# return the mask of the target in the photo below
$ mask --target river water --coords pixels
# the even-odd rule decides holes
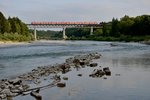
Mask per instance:
[[[40,92],[42,96],[43,100],[89,100],[93,99],[94,100],[150,100],[150,94],[149,96],[150,90],[150,46],[148,45],[137,43],[110,42],[85,41],[38,41],[31,43],[27,44],[11,45],[0,45],[0,79],[5,78],[11,78],[30,71],[34,68],[41,66],[45,66],[57,63],[61,63],[65,61],[65,59],[76,55],[89,53],[92,52],[98,52],[102,55],[101,59],[95,61],[99,63],[99,66],[106,67],[110,67],[112,74],[111,76],[107,77],[107,79],[99,78],[94,78],[88,77],[89,73],[91,72],[91,68],[84,69],[77,71],[75,70],[63,75],[68,77],[69,79],[66,84],[68,85],[64,88],[57,88],[57,87],[46,89]],[[34,100],[34,98],[28,95],[29,96],[19,96],[14,98],[14,100]],[[77,76],[78,72],[84,75],[81,77]]]

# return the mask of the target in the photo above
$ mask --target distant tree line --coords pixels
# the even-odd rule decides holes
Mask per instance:
[[[108,22],[101,22],[102,28],[97,29],[99,28],[94,29],[93,35],[91,37],[90,32],[90,28],[67,28],[66,30],[66,34],[68,38],[66,39],[73,40],[91,40],[108,41],[146,41],[150,40],[150,17],[149,15],[145,15],[134,17],[130,17],[126,15],[124,17],[120,18],[120,20],[116,19],[118,18],[113,18],[112,21]],[[54,31],[46,30],[48,31],[42,30],[41,31],[37,31],[37,35],[38,39],[48,39],[46,40],[53,39],[62,39],[62,31]]]
[[[118,36],[123,35],[135,36],[139,36],[150,35],[150,15],[146,15],[138,16],[134,18],[135,17],[130,17],[126,15],[127,16],[125,16],[118,21],[118,19],[113,18],[111,24],[111,28],[110,35],[112,36],[116,36],[114,37]]]
[[[52,40],[57,40],[62,39],[62,31],[58,31],[46,30],[37,30],[37,39],[41,39]],[[32,32],[33,32],[33,30],[29,30]]]
[[[145,15],[134,17],[130,17],[126,15],[119,20],[117,18],[113,18],[112,21],[108,22],[101,22],[102,28],[100,29],[94,29],[94,33],[91,37],[90,34],[90,29],[82,29],[70,28],[66,30],[66,32],[69,40],[70,39],[83,39],[88,40],[86,39],[95,40],[112,41],[139,41],[150,40],[150,15]]]
[[[0,14],[0,40],[5,40],[9,41],[7,40],[16,41],[26,41],[31,40],[31,34],[29,32],[28,28],[25,23],[23,23],[20,19],[16,17],[11,17],[13,18],[9,17],[7,20],[1,11]]]

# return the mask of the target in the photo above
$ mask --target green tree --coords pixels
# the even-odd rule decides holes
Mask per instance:
[[[111,24],[111,31],[110,35],[116,37],[118,37],[120,35],[119,32],[119,23],[118,19],[113,18]]]
[[[110,34],[111,27],[111,23],[110,22],[108,23],[104,22],[100,23],[102,24],[103,30],[102,28],[104,38],[105,36],[109,36]]]
[[[126,15],[122,18],[121,19],[119,25],[120,29],[120,33],[124,34],[125,35],[132,35],[132,27],[134,23],[134,19],[129,17],[129,16]]]
[[[150,16],[148,15],[145,15],[141,16],[137,16],[134,20],[135,22],[133,26],[133,32],[134,34],[142,36],[143,35],[150,35]]]
[[[10,27],[9,23],[2,13],[0,11],[0,33],[10,32],[8,31],[10,31]]]

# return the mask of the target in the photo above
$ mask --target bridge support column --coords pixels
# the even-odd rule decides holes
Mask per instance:
[[[63,39],[65,40],[67,38],[66,33],[65,31],[66,27],[63,27]]]
[[[91,26],[90,33],[90,35],[93,35],[93,26]]]
[[[36,42],[37,38],[36,27],[35,29],[34,27],[34,39]]]

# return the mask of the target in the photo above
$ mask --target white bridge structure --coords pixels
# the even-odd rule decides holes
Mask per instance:
[[[67,38],[65,30],[67,28],[90,28],[90,35],[93,35],[93,28],[102,28],[102,25],[96,22],[31,22],[31,24],[27,24],[27,27],[30,29],[34,29],[34,39],[37,40],[37,35],[36,31],[39,27],[40,29],[43,28],[62,28],[63,30],[63,39],[66,39]]]

